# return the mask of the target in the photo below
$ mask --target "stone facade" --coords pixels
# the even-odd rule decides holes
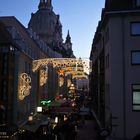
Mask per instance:
[[[0,92],[1,90],[0,97],[0,129],[2,133],[4,125],[5,132],[12,128],[17,128],[16,132],[27,122],[28,117],[32,114],[36,115],[37,111],[36,109],[40,104],[41,99],[54,99],[58,91],[58,78],[57,69],[53,69],[52,66],[48,67],[48,78],[46,83],[42,87],[40,84],[40,68],[35,74],[32,70],[32,64],[33,60],[48,58],[53,58],[74,57],[72,50],[71,38],[69,32],[65,43],[63,43],[62,34],[62,26],[59,20],[59,16],[54,14],[52,6],[51,0],[45,1],[46,0],[41,0],[39,4],[39,8],[37,12],[33,14],[29,23],[29,29],[25,28],[14,16],[0,17]],[[28,85],[29,89],[28,90],[23,87]],[[41,70],[46,70],[46,68],[41,68]],[[24,74],[24,77],[19,77]],[[27,81],[22,82],[23,79]],[[27,80],[25,76],[28,76]],[[13,134],[15,131],[13,129]],[[5,136],[1,137],[1,133],[0,136],[1,138]]]
[[[29,29],[34,31],[39,37],[43,39],[48,46],[59,53],[62,54],[63,57],[76,57],[73,54],[72,48],[72,44],[70,38],[69,31],[65,43],[63,43],[62,32],[62,25],[59,18],[59,15],[57,15],[54,13],[52,4],[51,0],[45,1],[40,0],[40,1],[37,12],[31,14],[31,18],[29,22],[28,27]]]
[[[102,126],[110,130],[110,135],[107,139],[112,140],[117,139],[121,140],[132,139],[136,135],[140,133],[139,119],[140,115],[140,110],[139,106],[140,102],[139,98],[140,94],[140,82],[139,75],[140,67],[139,69],[140,61],[140,54],[139,56],[140,48],[139,43],[140,37],[140,33],[139,31],[140,27],[139,22],[140,24],[140,3],[136,0],[128,0],[127,2],[123,2],[120,0],[115,1],[113,0],[106,0],[105,7],[102,11],[101,20],[98,25],[93,41],[90,58],[92,60],[93,70],[91,74],[91,79],[90,84],[91,88],[91,93],[94,99],[94,108],[97,115],[100,121]]]

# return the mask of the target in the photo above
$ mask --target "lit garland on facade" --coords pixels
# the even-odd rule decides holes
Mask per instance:
[[[70,79],[67,79],[67,87],[70,87],[72,82],[71,81]]]
[[[57,71],[59,78],[58,76],[58,81],[59,87],[62,87],[64,83],[64,78],[65,74],[64,70],[61,69]]]
[[[58,80],[59,80],[58,83],[59,83],[59,87],[62,87],[64,83],[64,77],[60,76]]]
[[[63,72],[64,70],[65,76],[66,76],[71,74],[73,79],[75,78],[77,79],[81,79],[85,78],[83,79],[88,79],[88,77],[86,73],[84,72],[84,68],[81,66],[77,67],[70,67],[62,68]]]
[[[18,96],[19,100],[23,100],[24,98],[30,94],[30,90],[31,88],[30,83],[31,85],[31,80],[30,76],[27,75],[29,74],[23,73],[19,75],[19,83]]]
[[[88,79],[88,76],[84,74],[82,75],[80,75],[76,74],[78,75],[73,75],[73,80],[74,78],[79,79]]]
[[[65,74],[64,70],[61,69],[57,71],[58,75],[60,76],[64,76]]]
[[[40,70],[40,86],[44,86],[42,85],[46,84],[48,76],[48,74],[46,70]]]

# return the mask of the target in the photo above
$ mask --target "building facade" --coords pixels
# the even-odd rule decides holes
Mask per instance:
[[[38,37],[42,39],[49,48],[53,51],[53,55],[51,56],[48,57],[50,58],[75,58],[74,54],[73,53],[71,39],[69,31],[68,32],[65,42],[63,42],[62,33],[62,25],[60,21],[60,16],[58,15],[53,11],[52,0],[40,0],[38,7],[38,10],[34,13],[31,14],[31,17],[28,24],[28,28],[31,32],[35,33]],[[57,69],[53,69],[52,67],[49,67],[48,72],[48,80],[47,84],[48,94],[50,99],[53,99],[56,93],[58,94],[60,88],[58,84],[58,76]],[[64,85],[63,88],[65,89]]]
[[[1,30],[5,32],[0,32],[1,39],[0,42],[0,49],[1,57],[0,61],[1,73],[0,80],[1,84],[0,88],[1,94],[0,104],[1,108],[1,126],[5,126],[6,130],[2,127],[1,133],[5,130],[5,132],[0,137],[3,138],[9,137],[9,139],[14,139],[14,135],[18,129],[19,128],[28,120],[28,116],[32,113],[36,113],[36,108],[38,104],[38,97],[39,87],[38,74],[34,74],[32,71],[32,61],[35,59],[43,58],[47,56],[47,52],[43,46],[38,46],[34,40],[33,40],[28,32],[24,26],[14,17],[0,17],[1,26]],[[6,37],[2,35],[6,33]],[[14,132],[12,129],[14,125]],[[9,130],[10,132],[12,134],[9,134]]]
[[[59,20],[59,16],[55,14],[52,10],[51,0],[45,1],[40,0],[39,9],[36,14],[32,15],[31,19],[29,23],[29,28],[25,28],[14,16],[0,17],[0,138],[16,139],[17,134],[19,129],[28,122],[28,117],[37,113],[36,107],[40,105],[40,101],[43,99],[54,99],[58,89],[58,78],[57,69],[53,69],[51,65],[46,68],[42,68],[35,72],[32,71],[32,66],[33,60],[48,58],[53,58],[74,57],[72,49],[72,45],[70,36],[69,32],[65,43],[63,43],[62,34],[62,26]],[[48,78],[42,81],[46,83],[42,83],[41,74],[45,74],[45,78]],[[38,21],[36,23],[36,16]]]
[[[115,1],[111,0],[106,0],[105,7],[102,11],[101,19],[98,24],[97,29],[93,41],[90,58],[92,61],[92,72],[90,76],[90,85],[91,89],[90,93],[94,98],[94,103],[93,108],[101,123],[102,127],[109,129],[110,133],[108,139],[111,140],[117,139],[124,140],[131,139],[135,136],[140,133],[139,119],[140,115],[140,106],[139,108],[140,100],[140,81],[139,76],[140,66],[140,48],[139,44],[140,36],[140,2],[137,0],[128,0],[127,2],[123,2],[120,0]]]

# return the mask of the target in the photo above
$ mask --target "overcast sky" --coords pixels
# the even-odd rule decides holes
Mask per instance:
[[[70,31],[71,39],[71,40],[73,44],[73,50],[76,57],[89,58],[91,49],[91,46],[95,31],[101,16],[101,12],[103,7],[104,7],[105,0],[52,0],[53,10],[55,13],[60,15],[60,20],[62,24],[63,38],[65,40],[67,33],[68,29]],[[26,28],[31,17],[31,13],[35,13],[38,9],[38,5],[40,0],[0,0],[0,16],[15,16]]]

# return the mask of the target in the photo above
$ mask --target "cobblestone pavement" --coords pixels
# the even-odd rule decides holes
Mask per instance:
[[[77,140],[98,140],[97,125],[94,119],[90,120],[86,120],[84,125],[80,126],[78,129],[78,131]]]

